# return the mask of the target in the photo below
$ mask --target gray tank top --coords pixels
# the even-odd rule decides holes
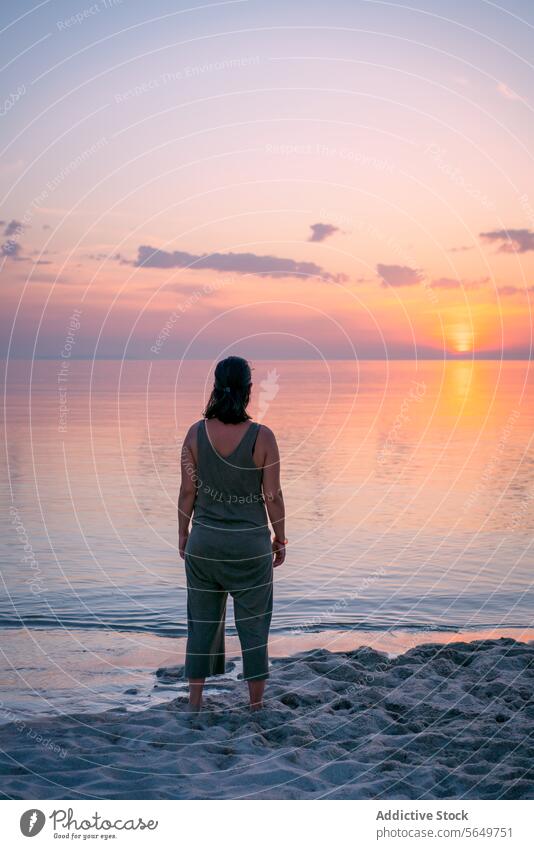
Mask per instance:
[[[262,492],[262,480],[263,470],[255,465],[253,458],[253,452],[260,425],[252,421],[238,445],[231,454],[223,457],[216,452],[208,437],[205,419],[199,423],[197,434],[197,493],[194,508],[193,525],[202,528],[268,531],[267,515]]]

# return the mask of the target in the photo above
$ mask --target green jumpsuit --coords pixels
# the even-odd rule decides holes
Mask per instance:
[[[262,470],[253,463],[253,451],[260,425],[252,422],[235,450],[224,458],[212,446],[207,433],[205,421],[201,421],[197,434],[197,490],[191,530],[185,550],[185,563],[188,593],[187,605],[188,629],[185,676],[194,679],[223,673],[225,669],[225,617],[228,592],[233,597],[236,626],[242,649],[244,678],[260,680],[268,677],[268,636],[272,612],[273,588],[273,558],[266,510],[262,492]]]

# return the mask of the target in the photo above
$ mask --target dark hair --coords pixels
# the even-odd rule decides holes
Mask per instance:
[[[224,423],[230,423],[234,424],[246,421],[252,418],[245,412],[250,399],[251,383],[251,369],[249,364],[245,359],[235,356],[230,356],[219,362],[215,368],[213,389],[204,413],[206,419],[217,419]]]

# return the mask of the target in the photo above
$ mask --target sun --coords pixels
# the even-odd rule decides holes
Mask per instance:
[[[449,346],[453,352],[458,354],[469,353],[474,350],[474,334],[472,326],[463,322],[449,326],[447,335]]]

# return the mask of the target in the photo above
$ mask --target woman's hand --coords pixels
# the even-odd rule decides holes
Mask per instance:
[[[181,558],[185,560],[185,550],[187,543],[189,534],[190,533],[187,532],[179,534],[179,553]]]
[[[286,552],[286,543],[274,537],[272,544],[272,550],[274,555],[273,566],[275,568],[283,564],[285,560]]]

